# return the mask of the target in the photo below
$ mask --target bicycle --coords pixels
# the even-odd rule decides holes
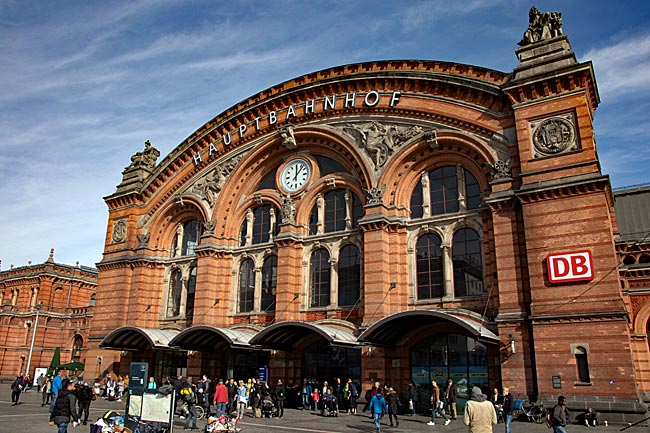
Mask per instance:
[[[540,424],[545,422],[548,411],[543,404],[532,404],[529,408],[525,413],[529,421],[536,422],[534,423]]]

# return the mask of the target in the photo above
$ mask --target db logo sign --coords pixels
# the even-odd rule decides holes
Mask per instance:
[[[547,258],[547,262],[549,279],[550,283],[559,283],[579,281],[588,281],[594,279],[594,272],[592,255],[590,251],[586,250],[581,251],[567,252],[554,254],[550,254]]]

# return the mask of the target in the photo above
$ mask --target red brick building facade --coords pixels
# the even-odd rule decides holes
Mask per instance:
[[[381,61],[341,66],[302,76],[260,92],[211,119],[158,163],[159,152],[147,142],[144,150],[134,155],[116,192],[105,198],[110,214],[90,339],[89,363],[98,356],[124,374],[131,361],[148,361],[156,377],[175,374],[247,377],[268,365],[270,380],[298,383],[304,378],[326,380],[351,377],[365,388],[375,377],[403,389],[411,378],[423,385],[455,379],[462,394],[469,386],[509,386],[513,394],[550,399],[567,394],[575,407],[590,405],[600,410],[640,412],[639,396],[647,390],[647,310],[641,324],[630,326],[630,295],[623,291],[615,240],[618,232],[609,178],[600,171],[592,123],[599,99],[591,63],[578,63],[565,35],[557,34],[529,41],[516,51],[520,64],[511,74],[463,64],[415,60]],[[573,263],[578,279],[550,278],[549,262],[561,278],[569,269],[560,264]],[[587,251],[564,262],[547,261],[550,254]]]
[[[97,285],[97,269],[84,266],[74,266],[55,263],[53,249],[48,259],[43,263],[12,268],[0,272],[0,377],[9,378],[28,373],[33,377],[35,368],[49,366],[57,346],[60,350],[61,365],[74,361],[86,362],[90,324]]]

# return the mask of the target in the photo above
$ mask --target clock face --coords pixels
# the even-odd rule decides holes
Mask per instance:
[[[305,186],[311,174],[311,166],[305,159],[298,158],[289,162],[283,169],[280,175],[281,186],[288,192],[296,192]]]

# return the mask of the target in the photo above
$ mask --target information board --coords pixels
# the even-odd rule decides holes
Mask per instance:
[[[159,393],[153,394],[145,393],[142,397],[141,420],[143,421],[167,423],[170,423],[171,417],[173,410],[173,399],[172,394],[164,395]]]

